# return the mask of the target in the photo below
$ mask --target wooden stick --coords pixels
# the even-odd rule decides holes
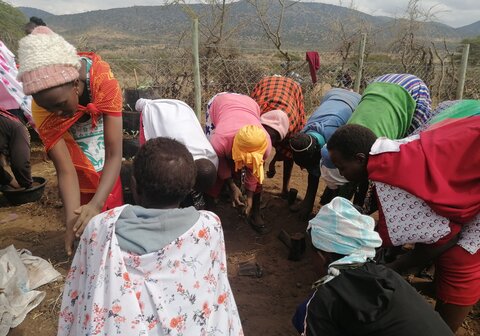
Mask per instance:
[[[134,72],[136,87],[138,90],[139,84],[137,73],[135,68],[134,67]]]

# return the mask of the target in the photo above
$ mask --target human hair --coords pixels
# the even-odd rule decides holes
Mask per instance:
[[[360,125],[353,124],[349,124],[340,127],[336,130],[327,142],[327,146],[328,150],[337,150],[345,159],[350,160],[354,159],[356,154],[361,153],[368,157],[371,148],[378,137],[368,128]]]
[[[158,137],[147,141],[140,149],[135,157],[133,164],[133,172],[136,183],[137,192],[147,204],[161,207],[165,206],[178,205],[188,194],[192,189],[194,185],[196,176],[196,167],[191,154],[184,145],[173,139],[162,137]]]
[[[292,136],[289,141],[290,147],[292,151],[292,155],[295,162],[302,167],[308,167],[317,163],[318,163],[321,157],[320,147],[317,141],[310,135],[303,133],[297,133]]]
[[[203,158],[195,160],[196,171],[197,173],[195,187],[195,191],[205,192],[211,189],[215,182],[217,177],[217,170],[214,164],[210,160]]]
[[[31,18],[30,16],[29,23],[32,23],[36,25],[37,26],[46,26],[46,23],[40,18],[33,16]]]

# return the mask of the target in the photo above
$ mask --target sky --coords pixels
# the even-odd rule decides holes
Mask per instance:
[[[14,6],[21,6],[32,7],[44,10],[54,14],[69,14],[94,10],[146,5],[160,5],[165,2],[160,0],[82,0],[5,0]],[[435,20],[449,25],[453,27],[460,27],[480,20],[480,7],[479,0],[421,0],[421,5],[424,9],[428,9],[432,8],[432,12],[435,13]],[[354,8],[372,15],[396,17],[401,17],[405,11],[409,0],[353,0]],[[320,2],[338,5],[340,4],[349,7],[352,0],[306,0],[303,2]]]

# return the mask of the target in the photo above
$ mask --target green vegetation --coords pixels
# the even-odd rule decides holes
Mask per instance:
[[[0,1],[0,39],[6,44],[8,48],[16,53],[18,40],[24,36],[23,28],[26,22],[27,22],[26,18],[22,12],[3,1]]]

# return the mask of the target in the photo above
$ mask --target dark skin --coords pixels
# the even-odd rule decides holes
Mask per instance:
[[[65,248],[68,255],[72,255],[74,239],[79,237],[92,217],[99,214],[120,173],[122,154],[122,118],[104,115],[105,162],[99,184],[95,194],[89,203],[80,206],[80,189],[77,174],[65,142],[62,138],[49,150],[48,155],[53,162],[57,173],[60,193],[63,202],[66,225]],[[69,118],[74,115],[79,104],[86,106],[90,102],[86,88],[86,64],[82,62],[79,79],[67,84],[45,90],[33,95],[35,102],[46,110],[63,118]],[[79,121],[88,120],[89,116],[85,114]]]
[[[438,247],[434,247],[424,244],[417,244],[414,250],[409,253],[407,253],[387,266],[399,272],[403,272],[414,267],[419,268],[424,267],[457,243],[458,237],[456,236],[446,243]],[[350,181],[360,182],[364,179],[368,178],[368,173],[367,169],[368,157],[362,153],[358,153],[352,158],[346,158],[339,152],[335,150],[328,150],[332,161],[346,179]],[[473,306],[462,306],[443,302],[438,300],[435,308],[449,326],[453,332],[457,331],[470,311]]]
[[[131,186],[130,186],[132,193],[133,198],[136,204],[145,208],[156,209],[172,209],[179,208],[181,201],[173,201],[169,204],[158,203],[155,199],[149,198],[139,185],[138,185],[134,176],[132,176],[131,179]]]
[[[302,202],[290,206],[290,210],[293,212],[298,212],[299,218],[302,220],[308,220],[312,212],[319,183],[320,177],[308,173],[308,181],[306,193]],[[306,157],[300,153],[294,153],[294,159],[295,163],[302,169],[312,169],[319,166],[321,157],[320,150],[312,157],[310,156]],[[317,140],[312,139],[313,142]]]
[[[288,196],[289,184],[293,167],[293,160],[285,158],[280,152],[276,152],[274,157],[269,164],[269,169],[266,174],[268,178],[272,178],[276,175],[276,170],[275,165],[277,161],[284,161],[283,172],[283,179],[281,196],[285,198]],[[272,146],[275,147],[279,145],[281,141],[280,135],[277,131],[270,127],[262,124],[265,129],[269,135],[271,140]]]

